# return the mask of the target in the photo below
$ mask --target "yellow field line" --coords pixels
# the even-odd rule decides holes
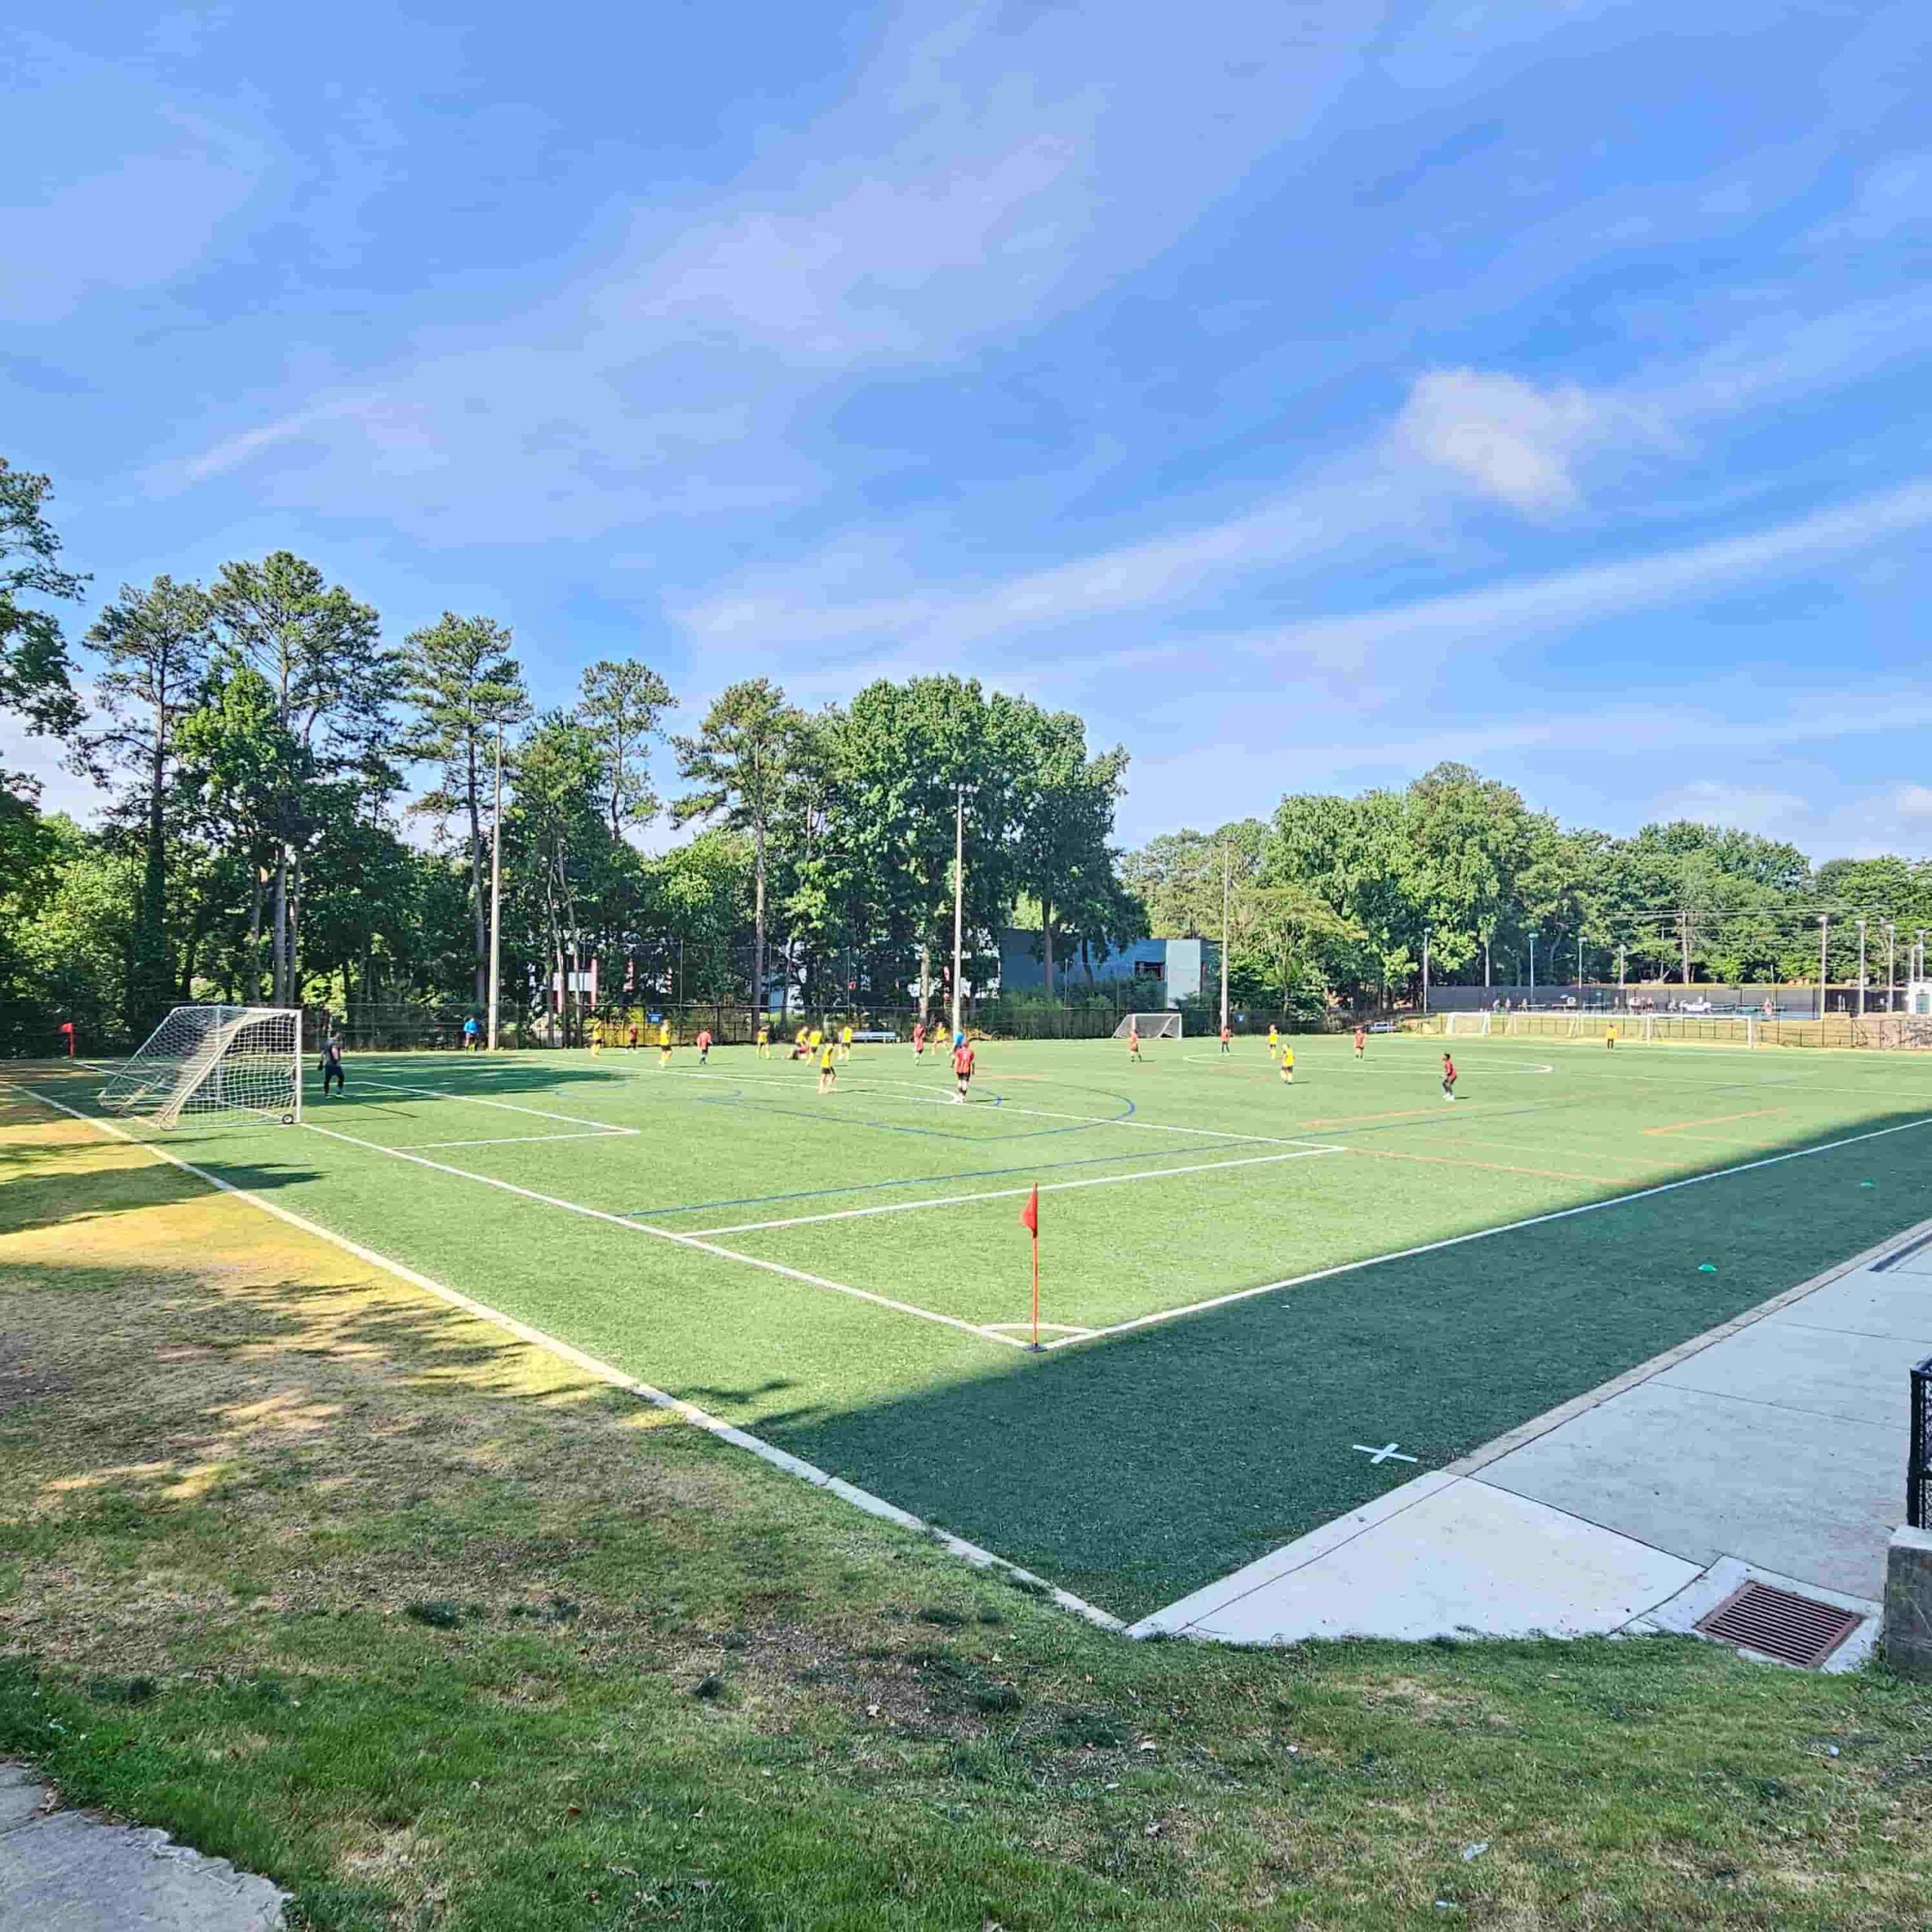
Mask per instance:
[[[1788,1111],[1786,1108],[1769,1108],[1725,1115],[1695,1119],[1665,1125],[1643,1128],[1641,1131],[1646,1135],[1653,1136],[1681,1133],[1689,1129],[1764,1117]]]
[[[1575,1181],[1613,1186],[1626,1185],[1629,1177],[1611,1177],[1542,1169],[1486,1161],[1466,1160],[1451,1156],[1404,1152],[1391,1149],[1349,1146],[1343,1151],[1371,1158],[1400,1160]]]

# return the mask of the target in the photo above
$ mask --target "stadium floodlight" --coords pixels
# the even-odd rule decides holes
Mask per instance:
[[[1183,1038],[1182,1014],[1176,1011],[1129,1014],[1117,1025],[1113,1038],[1124,1040],[1131,1032],[1137,1032],[1142,1039],[1167,1038]]]
[[[299,1008],[188,1004],[173,1008],[136,1053],[107,1076],[99,1097],[109,1112],[149,1118],[163,1128],[177,1125],[183,1115],[250,1114],[295,1124],[300,1119],[302,1015]]]

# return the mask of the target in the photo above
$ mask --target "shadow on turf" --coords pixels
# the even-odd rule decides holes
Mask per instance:
[[[18,1158],[26,1149],[0,1149],[0,1235],[87,1221],[179,1201],[207,1198],[208,1183],[191,1174],[158,1161],[116,1170],[33,1173],[51,1152],[71,1150],[41,1149],[39,1159]],[[238,1188],[266,1194],[318,1179],[316,1170],[298,1166],[254,1166],[223,1163],[223,1176]]]
[[[1932,1125],[1836,1150],[1319,1281],[1039,1358],[1003,1358],[971,1380],[928,1387],[863,1409],[755,1417],[747,1426],[783,1447],[1127,1616],[1145,1614],[1790,1288],[1932,1214]],[[1417,1460],[1374,1465],[1353,1445],[1392,1443]],[[1863,1131],[1923,1118],[1912,1114],[1874,1118]]]

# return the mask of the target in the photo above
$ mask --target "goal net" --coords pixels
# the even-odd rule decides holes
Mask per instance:
[[[1492,1014],[1487,1011],[1451,1011],[1446,1017],[1445,1031],[1451,1036],[1481,1037],[1488,1035],[1491,1031]]]
[[[1116,1027],[1113,1038],[1124,1040],[1131,1032],[1137,1032],[1142,1040],[1183,1038],[1182,1016],[1177,1012],[1153,1012],[1130,1014],[1122,1019]]]
[[[136,1053],[109,1075],[100,1092],[101,1103],[109,1112],[149,1118],[162,1127],[174,1127],[184,1115],[254,1114],[295,1123],[301,1112],[301,1014],[297,1009],[191,1004],[173,1008]]]

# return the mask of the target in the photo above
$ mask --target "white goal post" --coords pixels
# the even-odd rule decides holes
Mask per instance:
[[[1119,1022],[1112,1036],[1116,1039],[1124,1039],[1136,1031],[1143,1040],[1163,1038],[1180,1039],[1183,1036],[1182,1015],[1176,1011],[1129,1014]]]
[[[147,1118],[164,1128],[176,1126],[184,1115],[253,1114],[294,1124],[301,1116],[303,1016],[298,1008],[188,1004],[173,1008],[135,1054],[108,1075],[100,1094],[102,1106],[110,1112]]]

